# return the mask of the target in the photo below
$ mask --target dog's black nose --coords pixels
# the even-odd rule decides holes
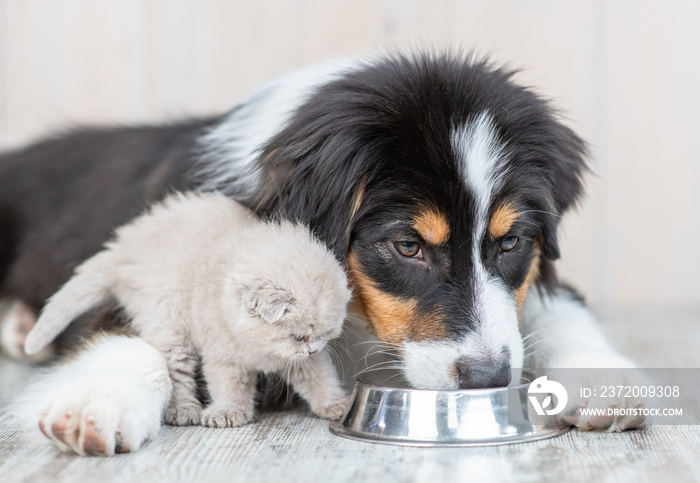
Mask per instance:
[[[508,360],[500,362],[494,361],[485,362],[469,358],[461,358],[457,360],[456,366],[459,379],[459,389],[466,389],[500,387],[507,386],[511,380],[511,369]]]

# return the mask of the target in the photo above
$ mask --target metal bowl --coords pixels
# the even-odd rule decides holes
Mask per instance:
[[[560,436],[570,430],[570,426],[559,426],[550,418],[540,418],[528,403],[528,384],[498,388],[445,391],[408,389],[382,386],[365,380],[357,380],[351,398],[352,402],[344,417],[339,421],[331,424],[331,431],[338,435],[359,441],[412,446],[474,446],[508,444],[532,441]]]

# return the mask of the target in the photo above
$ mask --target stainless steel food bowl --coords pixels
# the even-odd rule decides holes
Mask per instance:
[[[363,380],[357,380],[351,397],[352,401],[346,414],[340,421],[331,424],[331,431],[338,435],[360,441],[411,446],[473,446],[506,444],[532,441],[558,436],[570,430],[570,426],[561,426],[540,417],[528,405],[528,384],[499,388],[445,391],[441,390],[422,390],[385,387]]]

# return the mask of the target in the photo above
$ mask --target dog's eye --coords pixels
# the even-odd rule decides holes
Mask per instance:
[[[415,242],[407,241],[400,241],[393,244],[398,253],[405,257],[416,258],[422,258],[422,252],[419,244]]]
[[[506,252],[510,251],[515,248],[518,242],[518,238],[514,236],[510,236],[512,237],[507,237],[502,240],[500,245],[500,249],[504,252]]]

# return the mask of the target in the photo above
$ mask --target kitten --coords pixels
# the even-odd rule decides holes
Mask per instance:
[[[212,427],[237,427],[253,420],[257,372],[279,372],[309,404],[312,411],[323,418],[340,418],[348,403],[331,360],[322,350],[328,341],[340,335],[350,295],[344,270],[327,248],[310,234],[307,228],[284,221],[280,223],[259,221],[248,209],[219,193],[172,195],[140,217],[118,229],[114,240],[105,244],[105,249],[76,268],[74,276],[49,300],[24,346],[28,355],[39,351],[78,316],[111,299],[118,302],[141,337],[165,355],[173,385],[173,394],[165,418],[168,424],[181,425],[202,424]],[[212,402],[204,411],[196,397],[195,369],[200,359]]]

